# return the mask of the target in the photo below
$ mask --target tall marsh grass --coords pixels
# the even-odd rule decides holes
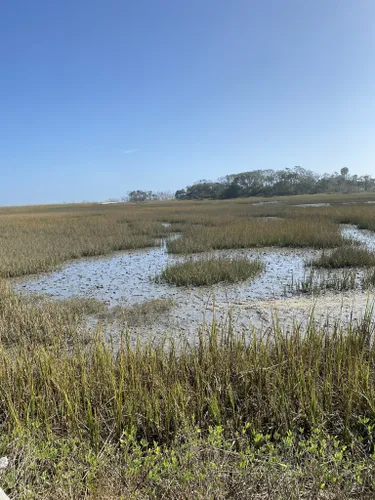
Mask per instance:
[[[323,485],[333,491],[372,492],[373,430],[375,426],[375,354],[373,312],[370,306],[362,321],[345,325],[333,322],[330,329],[317,327],[313,321],[303,330],[297,325],[285,333],[275,319],[272,330],[260,332],[250,329],[237,336],[231,329],[221,330],[214,322],[197,332],[197,342],[130,342],[130,335],[125,331],[113,345],[105,340],[99,328],[91,340],[81,334],[82,306],[50,303],[40,308],[38,300],[30,303],[3,283],[0,289],[0,405],[1,425],[0,452],[10,456],[11,468],[2,478],[2,486],[14,497],[22,499],[45,498],[109,498],[134,497],[134,492],[142,492],[143,497],[186,498],[205,498],[210,490],[213,498],[243,498],[243,494],[265,494],[270,485],[261,478],[274,476],[275,490],[269,498],[278,498],[306,487],[317,494]]]
[[[11,350],[6,349],[10,339],[1,340],[0,359],[0,410],[3,426],[14,429],[35,422],[49,432],[57,429],[72,436],[91,438],[99,446],[110,438],[120,438],[124,431],[134,428],[138,438],[161,443],[170,442],[184,426],[193,421],[205,432],[213,425],[223,425],[227,432],[237,432],[246,421],[261,431],[286,432],[290,429],[308,429],[315,425],[320,425],[339,435],[355,430],[359,416],[375,419],[375,409],[372,403],[375,393],[375,343],[371,307],[360,324],[333,325],[330,331],[322,331],[312,323],[302,332],[296,326],[293,332],[284,333],[275,321],[272,331],[261,335],[251,330],[238,337],[229,330],[220,332],[215,324],[199,333],[197,346],[182,342],[178,347],[172,342],[131,344],[127,335],[123,335],[114,349],[104,341],[99,330],[91,344],[82,345],[80,336],[72,336],[77,326],[70,316],[64,318],[70,334],[65,350],[62,343],[65,330],[61,329],[61,317],[47,314],[40,319],[38,310],[32,310],[24,328],[25,336],[15,335]],[[11,304],[8,296],[0,319],[2,331],[9,325],[8,315],[13,311],[16,318],[18,304]],[[38,330],[43,326],[49,343],[31,342],[27,332]]]
[[[126,223],[101,214],[83,215],[74,216],[69,214],[57,215],[53,214],[40,216],[12,216],[0,217],[0,277],[8,278],[52,270],[61,263],[71,259],[101,255],[114,251],[148,247],[154,246],[157,238],[168,234],[168,230],[156,221],[150,222],[140,222],[136,231]]]
[[[317,273],[313,268],[303,279],[291,282],[286,288],[286,292],[318,295],[323,292],[331,291],[336,292],[344,292],[361,288],[361,281],[357,279],[357,273],[350,269],[345,269],[340,272]],[[363,286],[364,289],[370,286]],[[366,283],[363,279],[363,285]]]
[[[172,253],[193,253],[223,249],[276,246],[281,247],[296,247],[331,248],[341,245],[343,241],[338,225],[324,221],[316,221],[312,219],[300,220],[302,219],[265,220],[254,218],[250,218],[246,220],[242,219],[217,227],[190,226],[180,239],[168,242],[168,251]]]

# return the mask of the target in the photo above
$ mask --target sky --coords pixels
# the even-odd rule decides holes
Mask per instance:
[[[353,173],[375,175],[375,28],[375,0],[27,0],[2,0],[0,8],[0,205],[95,201],[118,197],[133,189],[174,191],[203,178],[214,180],[226,174],[256,169],[279,169],[299,165],[319,173],[336,171],[345,166]]]

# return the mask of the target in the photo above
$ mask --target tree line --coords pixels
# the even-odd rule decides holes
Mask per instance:
[[[352,192],[371,191],[375,190],[375,179],[368,175],[350,175],[349,169],[345,167],[336,173],[319,175],[309,170],[297,166],[280,170],[257,170],[228,175],[215,181],[201,180],[183,189],[176,191],[175,198],[179,200],[218,199],[224,199],[255,196],[276,196],[342,192]]]

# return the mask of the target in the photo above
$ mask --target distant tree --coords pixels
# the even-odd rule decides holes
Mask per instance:
[[[192,185],[187,187],[184,195],[184,199],[192,199],[190,200],[199,199],[220,199],[222,193],[224,189],[224,185],[219,182],[213,182],[202,180]],[[182,192],[178,194],[181,196]]]
[[[235,183],[233,182],[225,186],[221,194],[221,198],[223,199],[227,199],[236,198],[241,196],[240,191],[240,187]]]
[[[129,192],[128,197],[128,201],[133,202],[143,202],[151,199],[152,194],[151,191],[147,191],[138,190]]]
[[[166,200],[170,200],[174,199],[175,196],[174,196],[173,192],[169,191],[158,191],[153,193],[153,196],[155,200],[165,201]]]
[[[177,190],[175,194],[175,198],[178,200],[186,200],[186,190],[184,189],[179,189],[181,190]]]
[[[346,167],[342,167],[344,168],[341,168],[340,172],[341,176],[345,179],[349,173],[349,169]]]
[[[348,167],[343,167],[340,171],[329,174],[318,175],[300,166],[278,170],[254,170],[225,176],[214,182],[204,179],[200,180],[184,189],[177,190],[174,195],[170,192],[132,191],[122,199],[136,202],[154,200],[165,200],[173,198],[180,200],[221,199],[256,196],[274,196],[321,193],[338,192],[345,190],[346,192],[375,190],[375,179],[368,175],[360,177],[356,175],[350,176]]]

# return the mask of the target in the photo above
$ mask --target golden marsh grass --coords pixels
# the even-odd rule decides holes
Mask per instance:
[[[375,229],[375,206],[370,204],[348,205],[336,205],[321,207],[303,208],[292,206],[294,201],[302,202],[307,200],[290,198],[277,204],[255,205],[260,200],[252,199],[206,202],[158,202],[139,204],[102,205],[98,204],[34,207],[0,208],[0,276],[7,278],[48,271],[69,260],[89,256],[104,255],[114,251],[154,246],[157,239],[167,236],[170,232],[181,231],[184,237],[179,241],[170,242],[169,251],[183,253],[204,251],[216,248],[236,248],[268,246],[331,248],[342,244],[339,228],[339,223],[352,223],[361,228]],[[262,217],[281,217],[282,220],[262,219]],[[171,227],[163,227],[163,222],[171,223]],[[331,200],[330,195],[326,195],[324,200]],[[332,200],[338,200],[337,195],[332,195]]]
[[[313,319],[304,329],[297,323],[284,332],[275,315],[272,329],[257,331],[250,326],[237,336],[231,325],[203,324],[194,341],[130,341],[133,326],[168,312],[171,305],[168,301],[154,301],[134,307],[110,311],[100,302],[81,298],[58,302],[15,294],[6,281],[0,281],[0,456],[8,455],[11,466],[0,476],[1,486],[12,499],[116,499],[129,498],[202,499],[247,498],[280,500],[286,498],[373,498],[375,493],[375,343],[372,303],[361,320],[330,324],[330,328],[317,326]],[[337,205],[348,198],[341,195],[326,196],[319,201],[337,203],[331,206],[300,208],[291,205],[308,202],[306,197],[290,197],[277,204],[251,205],[262,200],[252,199],[217,202],[166,202],[138,204],[23,207],[0,210],[0,276],[9,277],[50,270],[68,260],[126,249],[147,247],[178,229],[182,239],[168,242],[169,250],[184,253],[204,251],[214,248],[239,248],[269,246],[311,247],[334,250],[343,262],[344,248],[339,224],[345,222],[372,229],[375,213],[373,205]],[[116,342],[108,343],[99,325],[94,332],[84,327],[88,314],[104,320],[109,313],[117,316],[126,327]],[[370,287],[375,283],[371,266],[367,275]],[[353,274],[348,274],[343,289],[351,286]],[[366,200],[362,195],[354,198],[356,202]]]

